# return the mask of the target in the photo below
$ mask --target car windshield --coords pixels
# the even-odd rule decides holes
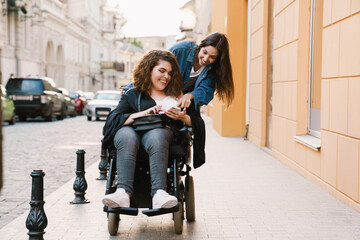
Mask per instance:
[[[9,80],[6,86],[7,91],[12,92],[20,92],[30,94],[41,94],[43,91],[43,85],[41,80],[39,79],[9,79]]]
[[[70,92],[69,94],[72,99],[78,98],[79,96],[79,94],[74,92]]]
[[[85,92],[84,95],[85,98],[88,99],[93,99],[94,95],[94,93],[90,92]]]
[[[112,100],[119,101],[121,97],[120,93],[108,93],[102,92],[104,93],[96,93],[94,99],[107,100]]]

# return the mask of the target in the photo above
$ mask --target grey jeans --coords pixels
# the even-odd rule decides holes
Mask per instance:
[[[117,160],[118,188],[123,188],[131,195],[133,192],[133,187],[134,175],[136,164],[137,154],[140,147],[142,145],[149,156],[149,160],[151,183],[151,197],[155,194],[158,189],[166,189],[167,183],[167,178],[166,180],[168,163],[169,147],[173,137],[173,134],[170,128],[159,128],[153,129],[143,134],[138,134],[131,126],[124,126],[118,130],[114,138],[114,144],[117,150]]]

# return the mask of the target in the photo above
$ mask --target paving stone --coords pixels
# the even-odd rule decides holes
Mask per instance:
[[[171,213],[150,218],[140,213],[138,216],[121,216],[118,234],[113,237],[108,235],[106,214],[102,210],[101,199],[105,190],[105,181],[95,181],[98,175],[97,162],[100,149],[96,146],[86,151],[92,152],[95,163],[87,165],[86,174],[89,188],[85,194],[91,203],[82,205],[72,205],[68,203],[74,198],[72,187],[73,179],[69,178],[52,192],[45,196],[45,209],[49,222],[44,239],[51,239],[113,240],[118,239],[196,239],[286,240],[339,240],[349,240],[360,239],[360,214],[324,191],[249,142],[238,138],[230,138],[220,137],[211,127],[211,120],[205,117],[207,124],[207,163],[202,167],[191,172],[195,182],[196,210],[196,222],[187,223],[185,219],[183,234],[179,235],[175,234]],[[1,240],[10,240],[23,239],[27,237],[27,230],[24,223],[27,216],[26,211],[0,229]],[[14,194],[12,199],[4,197],[0,202],[0,212],[5,212],[23,198]],[[92,131],[100,131],[101,124],[94,123]],[[70,151],[67,156],[71,158],[73,152]],[[73,164],[69,161],[68,168]],[[69,151],[62,147],[63,151]]]

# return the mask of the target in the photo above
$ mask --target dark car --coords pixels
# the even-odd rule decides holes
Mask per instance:
[[[70,96],[75,102],[76,110],[79,115],[83,115],[85,110],[86,104],[87,106],[87,101],[82,92],[80,91],[76,92],[70,92]]]
[[[72,116],[70,117],[75,117],[77,114],[75,103],[74,99],[71,98],[68,90],[64,88],[59,88],[60,91],[61,89],[62,94],[63,94],[66,105],[67,115]]]
[[[31,77],[27,78],[10,78],[6,85],[6,89],[9,96],[13,101],[15,105],[15,112],[19,117],[20,121],[25,121],[27,117],[36,117],[40,116],[45,118],[45,120],[49,121],[53,121],[55,115],[57,115],[57,119],[61,120],[66,117],[66,105],[64,101],[64,97],[61,92],[61,91],[57,89],[55,83],[51,78],[45,77],[36,77],[34,78]]]

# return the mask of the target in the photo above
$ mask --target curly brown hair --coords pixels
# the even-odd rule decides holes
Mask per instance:
[[[164,50],[151,50],[144,55],[134,70],[134,85],[137,90],[143,93],[149,94],[152,85],[151,80],[151,74],[154,67],[158,65],[160,60],[166,61],[170,63],[172,70],[170,75],[171,79],[166,87],[164,91],[167,96],[177,97],[181,96],[183,87],[183,83],[182,78],[177,61],[175,57],[171,52]]]

